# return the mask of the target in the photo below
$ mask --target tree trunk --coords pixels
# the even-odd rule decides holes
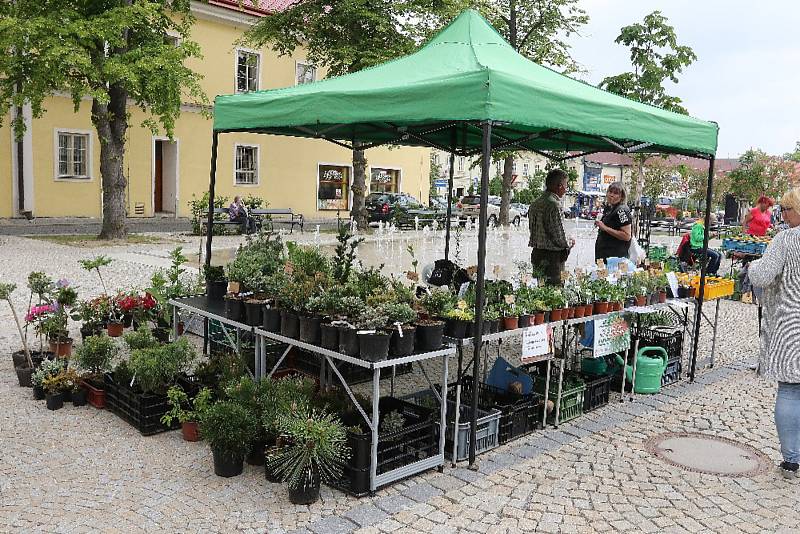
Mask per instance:
[[[502,181],[501,200],[499,218],[499,224],[505,226],[509,225],[509,206],[512,194],[513,182],[513,169],[514,155],[509,155],[504,158],[504,163]]]
[[[102,182],[103,208],[103,220],[100,239],[122,239],[127,236],[125,191],[127,184],[123,171],[125,136],[128,124],[126,112],[127,92],[120,87],[112,85],[109,90],[109,104],[104,104],[94,99],[92,106],[92,120],[97,130],[100,143],[100,169]]]
[[[353,149],[353,178],[351,190],[352,192],[352,201],[351,216],[356,221],[358,228],[363,230],[367,228],[368,224],[368,215],[365,207],[366,185],[366,169],[367,161],[364,150]],[[358,142],[355,146],[359,146]]]

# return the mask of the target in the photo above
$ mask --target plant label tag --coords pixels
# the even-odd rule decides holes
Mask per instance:
[[[492,271],[494,276],[499,278],[501,273],[501,269],[500,265],[496,264],[494,265],[493,266]]]
[[[463,299],[458,301],[457,306],[458,309],[463,311],[464,310],[467,308],[467,304],[465,300],[464,301]]]
[[[232,282],[228,282],[227,291],[228,293],[237,294],[240,292],[240,286],[239,282],[230,281]]]
[[[467,272],[468,276],[472,279],[476,276],[477,272],[478,269],[476,265],[474,265],[467,268]]]
[[[508,305],[513,305],[515,302],[515,295],[511,294],[504,296],[505,303]]]
[[[537,278],[531,278],[528,282],[528,287],[533,288],[538,288],[539,285],[538,280]]]
[[[603,260],[601,259],[596,260],[597,269],[603,269],[605,268],[605,264]]]
[[[136,376],[135,374],[134,374],[130,382],[129,387],[132,388],[134,384]]]
[[[406,274],[407,279],[408,279],[415,282],[419,281],[419,274],[413,271],[407,271]]]
[[[404,332],[403,334],[402,323],[398,322],[397,322],[395,323],[394,323],[397,327],[400,339],[401,338],[403,338]]]
[[[619,266],[619,270],[623,273],[627,273],[628,271],[628,266],[627,262],[622,262],[617,266]]]
[[[464,282],[460,287],[459,289],[458,296],[459,299],[463,299],[464,296],[469,288],[470,284],[470,282]]]
[[[292,275],[294,271],[294,267],[292,262],[291,261],[287,261],[284,267],[284,273],[288,275]]]
[[[561,271],[560,276],[560,278],[562,282],[566,282],[569,278],[570,276],[568,272],[566,271]]]

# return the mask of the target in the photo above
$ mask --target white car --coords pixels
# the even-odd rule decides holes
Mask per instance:
[[[464,222],[470,219],[477,222],[480,212],[480,196],[476,195],[469,195],[462,198],[457,206],[461,211],[460,221]],[[499,225],[500,210],[500,206],[489,201],[487,208],[488,219],[489,223],[495,226]],[[522,217],[521,213],[513,207],[509,206],[509,221],[516,225],[520,224]]]

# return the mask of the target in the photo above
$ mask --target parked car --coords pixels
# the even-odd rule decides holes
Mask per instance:
[[[477,220],[480,213],[480,196],[476,195],[468,195],[463,197],[457,206],[461,211],[460,220],[462,223],[468,220]],[[491,224],[497,225],[499,222],[500,206],[494,204],[490,201],[487,206],[487,211],[488,219]],[[516,225],[520,223],[522,216],[519,211],[509,205],[509,221]]]
[[[528,211],[530,206],[528,204],[520,203],[511,203],[511,207],[519,212],[520,214],[523,218],[527,218],[528,214]]]

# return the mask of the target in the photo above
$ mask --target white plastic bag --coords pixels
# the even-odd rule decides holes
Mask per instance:
[[[631,261],[635,264],[638,265],[646,259],[646,254],[644,250],[638,243],[637,238],[631,238],[629,247],[628,256]]]

